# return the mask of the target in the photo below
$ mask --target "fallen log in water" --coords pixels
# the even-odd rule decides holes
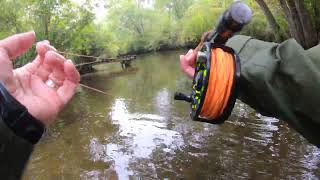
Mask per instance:
[[[97,58],[98,60],[90,62],[83,63],[77,64],[76,63],[76,67],[80,73],[80,74],[84,74],[89,73],[94,71],[93,66],[96,65],[106,63],[121,63],[121,67],[124,68],[128,67],[131,65],[131,61],[135,59],[136,59],[136,55],[129,55],[131,56],[126,56],[115,58]]]
[[[79,54],[66,52],[58,51],[58,53],[69,56],[73,56],[78,57],[85,59],[86,59],[87,62],[80,63],[76,64],[76,68],[77,68],[81,75],[84,74],[94,72],[94,70],[93,66],[96,65],[104,63],[117,63],[117,62],[121,63],[121,66],[123,69],[131,66],[131,61],[135,59],[136,59],[136,55],[131,55],[119,56],[116,58],[105,58],[93,56]]]

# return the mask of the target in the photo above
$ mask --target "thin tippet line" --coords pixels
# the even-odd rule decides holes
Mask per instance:
[[[112,96],[112,95],[102,91],[95,88],[93,88],[83,84],[81,84],[79,85],[90,90],[103,94],[108,96]]]

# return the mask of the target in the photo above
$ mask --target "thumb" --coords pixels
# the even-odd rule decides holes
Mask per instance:
[[[33,42],[34,43],[36,37],[34,31],[30,31],[30,32],[18,34],[11,36],[5,39],[0,41],[0,49],[3,49],[7,54],[10,59],[13,59],[22,54],[32,47]]]
[[[183,73],[184,72],[191,80],[193,77],[195,72],[195,68],[194,68],[191,66],[190,65],[187,60],[187,57],[183,55],[180,55],[180,67]]]
[[[197,51],[191,50],[189,50],[188,55],[187,53],[186,58],[190,66],[195,67],[196,63],[197,53]]]

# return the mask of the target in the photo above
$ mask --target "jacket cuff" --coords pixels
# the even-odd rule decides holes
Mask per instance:
[[[35,144],[39,141],[42,136],[44,132],[45,128],[44,124],[35,118],[28,112],[27,108],[17,101],[6,89],[2,82],[0,82],[0,114],[1,118],[6,125],[18,136],[25,139],[26,140],[33,144]]]
[[[33,144],[22,138],[17,136],[4,122],[0,117],[0,165],[1,169],[0,173],[0,177],[7,179],[21,179],[23,172],[27,163],[32,152],[34,147]]]

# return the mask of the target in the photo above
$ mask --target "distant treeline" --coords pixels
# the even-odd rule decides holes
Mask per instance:
[[[32,29],[36,31],[38,40],[48,39],[58,50],[81,54],[97,56],[103,54],[111,58],[120,54],[137,53],[184,47],[194,47],[198,42],[202,33],[213,28],[222,13],[234,0],[105,0],[106,16],[103,21],[95,22],[94,6],[97,1],[87,0],[80,4],[70,0],[1,0],[0,5],[0,38],[16,33],[27,31]],[[254,16],[252,21],[241,33],[263,40],[280,42],[292,36],[306,48],[311,47],[319,42],[320,23],[319,14],[320,0],[247,0],[246,2],[254,11]],[[24,64],[34,55],[34,50],[18,59],[17,63]],[[69,57],[75,60],[75,57]]]

